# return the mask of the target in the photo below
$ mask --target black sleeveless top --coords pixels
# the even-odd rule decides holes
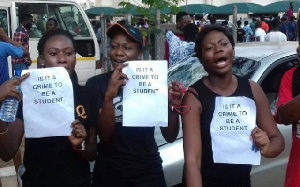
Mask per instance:
[[[250,177],[251,165],[241,164],[230,164],[214,163],[213,158],[212,145],[211,140],[210,127],[215,107],[215,98],[220,95],[212,91],[203,83],[203,79],[201,79],[191,86],[191,87],[195,89],[198,94],[197,99],[202,103],[201,124],[202,150],[202,154],[201,171],[203,187],[250,187]],[[250,84],[248,80],[241,77],[237,77],[238,83],[237,89],[235,91],[231,96],[245,96],[249,98],[254,100]]]

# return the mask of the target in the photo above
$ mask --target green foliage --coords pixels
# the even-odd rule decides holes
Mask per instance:
[[[151,23],[155,22],[156,18],[156,14],[157,10],[160,10],[161,14],[160,19],[161,17],[161,21],[170,21],[171,19],[170,15],[173,14],[173,15],[180,11],[180,9],[176,5],[185,0],[142,0],[142,4],[137,6],[129,2],[121,2],[120,1],[119,6],[123,6],[124,8],[121,13],[129,13],[135,16],[139,16],[148,19]]]

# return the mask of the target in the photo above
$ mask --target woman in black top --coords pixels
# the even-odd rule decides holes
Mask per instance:
[[[95,98],[91,91],[72,80],[74,95],[74,109],[75,121],[70,124],[72,131],[71,137],[64,137],[60,136],[39,138],[25,138],[24,166],[26,170],[22,177],[22,186],[25,187],[86,187],[90,185],[91,179],[90,174],[89,161],[95,160],[96,154],[96,135],[95,124],[98,119],[98,110],[96,107]],[[76,60],[76,52],[74,40],[69,32],[61,29],[47,31],[38,42],[38,49],[41,62],[46,67],[65,67],[71,78],[74,71]],[[4,134],[0,136],[0,149],[6,149],[6,158],[12,157],[20,144],[24,133],[24,128],[22,110],[22,105],[20,105],[16,121],[8,125],[8,133]],[[6,124],[0,120],[0,129],[3,129]],[[85,149],[81,150],[84,143]]]
[[[142,36],[139,30],[128,25],[122,26],[118,24],[114,24],[107,30],[107,34],[111,39],[110,59],[115,71],[98,75],[89,79],[86,84],[87,87],[90,87],[97,92],[98,97],[102,102],[100,113],[100,122],[97,127],[98,136],[100,137],[100,142],[98,146],[98,154],[95,165],[93,176],[93,186],[98,187],[165,187],[166,185],[161,163],[162,163],[154,136],[155,127],[124,127],[122,123],[123,115],[122,103],[123,99],[122,88],[126,83],[127,76],[120,70],[127,65],[124,62],[132,60],[140,60],[142,56]],[[172,112],[170,106],[169,114],[169,126],[161,129],[162,134],[169,143],[176,139],[179,130],[178,115],[176,112]],[[175,106],[180,105],[182,95],[177,84],[173,83],[169,92],[169,104]],[[134,111],[138,116],[140,111]]]
[[[214,142],[212,140],[216,135],[215,125],[221,130],[230,133],[233,131],[239,136],[244,136],[243,141],[247,142],[246,148],[250,144],[250,153],[252,144],[250,141],[251,138],[256,148],[260,150],[261,155],[267,157],[276,157],[284,150],[284,141],[283,137],[278,129],[270,111],[267,99],[260,86],[253,81],[238,77],[232,74],[232,66],[234,55],[234,44],[232,36],[227,30],[219,26],[205,27],[197,37],[196,42],[195,51],[197,56],[207,72],[208,76],[203,78],[190,87],[188,92],[184,97],[182,105],[191,107],[190,111],[182,115],[183,129],[183,135],[185,162],[185,173],[186,185],[189,187],[222,187],[226,186],[235,187],[250,187],[250,177],[251,165],[245,164],[232,164],[232,162],[214,162],[215,157],[213,149]],[[247,122],[239,126],[230,125],[236,121],[232,120],[221,111],[228,107],[220,108],[217,104],[220,100],[228,101],[228,99],[237,98],[237,101],[247,101],[252,104],[250,108],[256,118],[252,120],[258,126],[245,132]],[[221,145],[223,146],[214,148],[215,152],[224,148],[230,145]],[[238,111],[232,110],[233,112],[227,115],[236,116]],[[229,150],[238,155],[243,153]],[[241,116],[240,120],[244,120]],[[227,117],[229,121],[226,121]]]

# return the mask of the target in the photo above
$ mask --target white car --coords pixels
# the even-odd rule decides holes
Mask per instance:
[[[268,99],[270,104],[270,108],[273,113],[276,105],[277,95],[281,78],[286,71],[299,64],[297,55],[296,54],[296,49],[298,46],[298,42],[286,42],[282,43],[264,42],[245,43],[239,44],[235,47],[236,61],[242,60],[251,61],[255,64],[258,63],[258,68],[253,72],[247,74],[248,77],[259,84],[260,84]],[[285,139],[286,146],[284,152],[280,154],[277,158],[270,159],[262,158],[261,166],[253,166],[251,174],[251,184],[255,187],[282,187],[284,182],[285,174],[285,170],[291,146],[291,126],[278,125],[279,128]],[[177,140],[173,143],[169,144],[165,142],[160,133],[159,128],[156,132],[156,138],[163,164],[164,172],[168,187],[170,187],[181,183],[184,159],[183,154],[182,132],[180,132]]]

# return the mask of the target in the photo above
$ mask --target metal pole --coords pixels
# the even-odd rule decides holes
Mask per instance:
[[[131,18],[132,18],[131,14],[126,14],[126,20],[128,25],[131,25]]]
[[[107,27],[106,18],[102,12],[100,16],[101,24],[101,28],[102,34],[101,32],[102,36],[101,45],[103,57],[102,58],[102,63],[103,73],[107,72],[111,70],[111,66],[108,59],[108,53],[107,49],[108,43],[106,33]]]
[[[233,7],[233,24],[232,33],[234,40],[235,44],[237,41],[237,24],[236,26],[237,20],[237,7],[235,4]]]
[[[160,34],[160,10],[157,10],[156,15],[156,23],[155,38],[155,59],[161,59],[161,41],[160,37],[161,39]]]

